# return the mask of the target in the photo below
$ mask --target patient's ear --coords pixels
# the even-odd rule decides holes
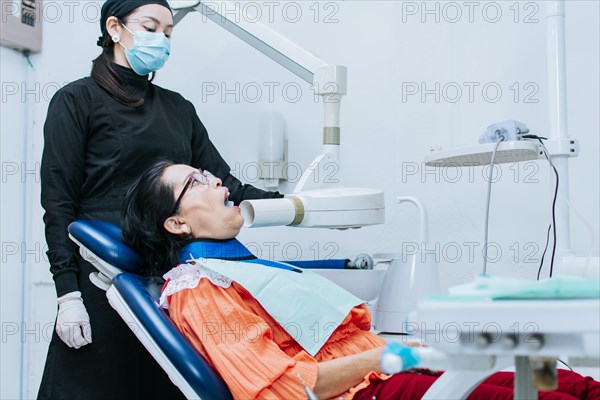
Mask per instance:
[[[167,218],[163,224],[163,226],[167,232],[176,235],[180,235],[189,234],[189,228],[187,224],[180,218],[173,216],[168,218]]]

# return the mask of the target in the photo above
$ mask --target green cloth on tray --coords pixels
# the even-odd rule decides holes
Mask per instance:
[[[488,300],[504,300],[569,299],[591,299],[600,298],[600,278],[596,277],[557,276],[539,281],[535,281],[486,275],[481,275],[476,277],[475,281],[449,288],[449,294],[428,296],[426,300],[461,301]]]

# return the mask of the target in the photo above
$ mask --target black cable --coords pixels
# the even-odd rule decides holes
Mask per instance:
[[[556,360],[566,366],[569,370],[573,372],[572,366],[571,368],[566,362],[565,362],[559,359]]]
[[[548,227],[547,234],[546,243],[541,259],[539,269],[538,267],[537,280],[539,281],[545,255],[548,247],[549,241],[550,230],[552,226],[553,225],[549,225]]]
[[[553,201],[552,206],[552,217],[553,239],[553,247],[551,259],[549,277],[552,277],[556,250],[556,217],[555,212],[559,182],[559,176],[557,171],[555,167],[549,157],[547,150],[544,145],[541,138],[537,137],[544,150],[544,154],[554,171],[556,179]],[[568,227],[565,229],[569,229]]]
[[[559,176],[556,168],[552,165],[556,178],[556,182],[553,202],[552,207],[552,216],[553,238],[554,238],[553,243],[553,247],[550,266],[550,272],[549,276],[552,277],[553,273],[553,267],[555,258],[556,246],[556,222],[555,209],[556,203],[559,184]],[[569,227],[564,228],[569,230]]]
[[[25,50],[24,52],[23,50],[23,55],[27,62],[33,71],[35,68],[32,63],[30,58],[30,54],[31,54],[29,50]]]
[[[527,139],[540,139],[547,140],[547,138],[546,137],[542,137],[537,135],[523,135],[520,137]]]
[[[552,223],[551,225],[553,229],[553,247],[550,265],[550,269],[549,276],[552,277],[556,250],[556,216],[555,211],[558,191],[559,183],[559,176],[557,170],[551,160],[542,139],[547,140],[547,138],[536,135],[531,134],[529,135],[524,135],[521,137],[528,139],[537,139],[540,143],[543,149],[543,153],[548,161],[553,170],[555,174],[556,180],[553,200],[552,205]],[[542,265],[540,265],[538,272],[538,281]],[[569,230],[569,227],[565,228]],[[543,262],[543,256],[542,259]]]

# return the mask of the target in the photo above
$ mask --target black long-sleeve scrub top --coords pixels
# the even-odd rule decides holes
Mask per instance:
[[[237,204],[244,199],[282,197],[278,192],[266,192],[249,185],[244,185],[230,173],[230,168],[213,145],[192,104],[177,93],[161,88],[149,82],[147,76],[139,76],[130,69],[114,64],[115,68],[121,77],[128,93],[145,101],[140,107],[125,106],[116,100],[90,77],[72,82],[57,92],[50,103],[44,129],[45,141],[41,166],[41,202],[45,211],[44,218],[49,260],[58,296],[77,290],[77,248],[67,236],[67,227],[72,221],[103,211],[112,222],[119,223],[120,208],[126,192],[135,179],[157,159],[164,159],[208,170],[221,179],[230,192],[230,199]]]

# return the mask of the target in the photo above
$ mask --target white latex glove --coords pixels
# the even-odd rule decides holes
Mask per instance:
[[[56,325],[56,331],[61,340],[71,347],[77,349],[92,342],[91,329],[89,317],[84,305],[79,290],[65,294],[57,299],[59,307]]]

